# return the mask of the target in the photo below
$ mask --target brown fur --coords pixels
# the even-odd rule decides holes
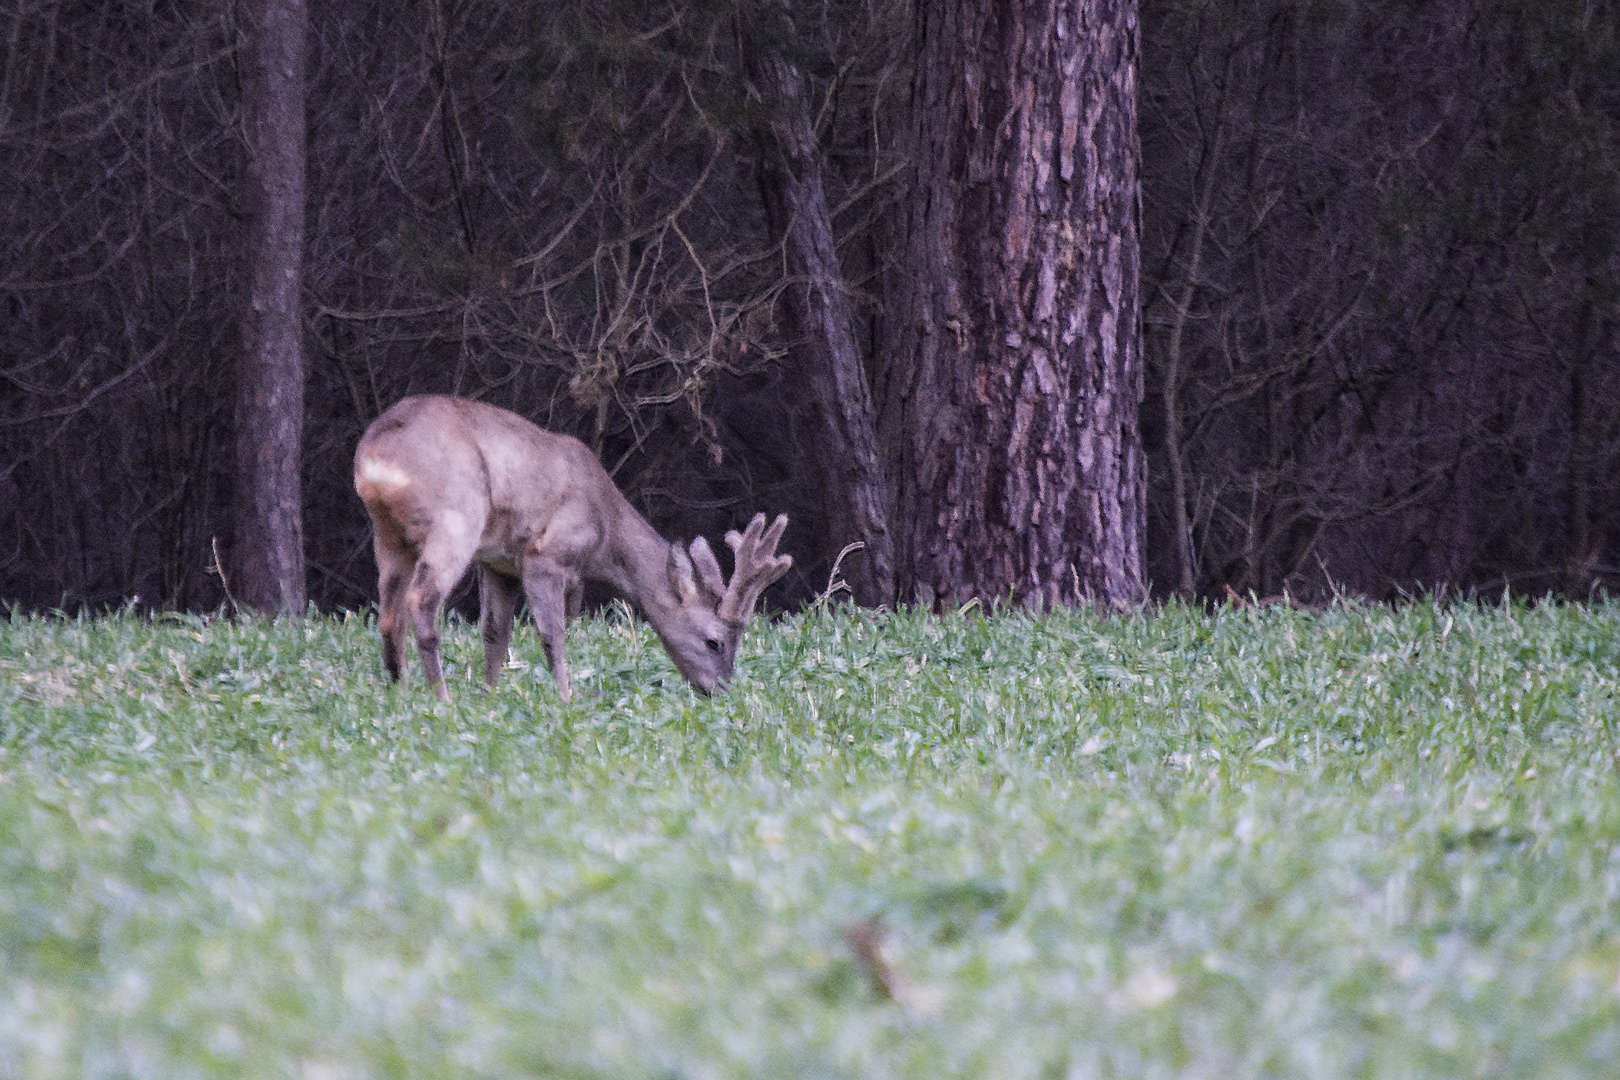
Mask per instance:
[[[486,683],[493,687],[505,660],[518,599],[526,595],[562,699],[571,697],[563,651],[565,614],[577,613],[584,579],[605,582],[639,605],[684,676],[705,693],[727,684],[737,644],[759,592],[789,568],[792,558],[773,554],[787,519],[780,516],[768,530],[759,514],[744,533],[727,535],[740,563],[727,586],[707,545],[700,537],[689,550],[666,543],[621,494],[588,447],[569,436],[548,432],[511,412],[474,401],[439,395],[405,398],[381,415],[362,436],[355,456],[355,486],[373,522],[385,667],[396,681],[405,675],[407,625],[416,641],[427,681],[441,698],[448,699],[439,654],[438,620],[445,598],[470,566],[478,563]]]

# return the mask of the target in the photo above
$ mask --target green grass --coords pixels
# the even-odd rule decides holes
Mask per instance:
[[[611,613],[570,628],[575,703],[561,707],[530,631],[495,694],[475,689],[476,631],[458,622],[445,635],[456,700],[448,706],[384,685],[375,626],[358,617],[233,624],[188,617],[0,620],[0,1077],[192,1077],[1608,1077],[1620,1073],[1620,607],[1420,605],[1199,613],[1176,607],[1148,617],[810,613],[750,629],[731,692],[707,701],[687,690],[645,626]]]

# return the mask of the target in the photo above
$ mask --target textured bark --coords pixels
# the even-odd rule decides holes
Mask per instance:
[[[1583,284],[1569,382],[1570,440],[1565,472],[1567,494],[1566,529],[1566,550],[1563,590],[1566,595],[1579,598],[1590,593],[1593,571],[1600,551],[1591,545],[1591,466],[1596,442],[1594,417],[1589,402],[1595,354],[1595,286],[1590,277]]]
[[[243,190],[248,295],[244,312],[235,406],[236,444],[236,500],[232,590],[237,601],[264,612],[302,613],[305,606],[305,573],[299,472],[304,406],[301,307],[301,271],[304,225],[305,163],[304,85],[306,14],[304,0],[251,0],[244,8],[244,40],[241,54],[243,122],[248,155]]]
[[[781,246],[785,287],[781,306],[791,347],[791,364],[809,431],[810,472],[815,481],[821,513],[820,528],[824,549],[834,553],[857,541],[865,548],[845,561],[840,570],[858,604],[876,607],[894,602],[893,543],[888,526],[874,410],[855,335],[821,175],[822,161],[798,70],[772,47],[745,5],[739,8],[739,39],[747,76],[761,103],[754,121],[759,187],[773,241]],[[767,0],[765,14],[780,15]]]
[[[919,56],[912,89],[914,186],[905,214],[900,265],[891,280],[879,432],[896,495],[889,519],[895,532],[899,595],[932,604],[976,598],[1038,608],[1077,602],[1130,603],[1143,597],[1144,474],[1137,423],[1142,383],[1138,298],[1140,206],[1136,128],[1137,20],[1132,0],[1021,0],[993,5],[952,0],[917,5]]]

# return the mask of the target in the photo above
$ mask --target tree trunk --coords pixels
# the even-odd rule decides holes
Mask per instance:
[[[761,19],[787,21],[777,2],[766,0],[757,13],[747,3],[738,8],[738,40],[748,78],[761,101],[753,122],[758,158],[758,182],[772,240],[781,247],[786,288],[781,299],[801,406],[809,421],[809,472],[815,479],[821,512],[820,532],[824,550],[835,554],[856,541],[864,547],[839,568],[856,602],[870,607],[894,602],[893,544],[888,526],[874,410],[855,335],[821,176],[822,161],[798,70],[772,46],[771,26],[761,26]]]
[[[1589,405],[1595,349],[1595,285],[1589,275],[1583,284],[1575,331],[1575,340],[1569,380],[1570,447],[1565,464],[1566,505],[1566,541],[1563,592],[1571,599],[1587,599],[1591,591],[1592,575],[1600,551],[1591,545],[1590,472],[1595,449],[1595,425]]]
[[[1133,0],[1015,0],[997,5],[952,0],[917,5],[919,51],[912,97],[914,185],[905,210],[900,264],[891,278],[879,433],[893,481],[898,590],[922,603],[1009,601],[1033,608],[1088,601],[1123,605],[1143,598],[1144,462],[1137,423],[1143,384],[1138,299],[1140,206],[1136,128],[1137,20]]]
[[[302,613],[306,602],[299,467],[304,413],[301,302],[305,175],[304,71],[306,20],[305,0],[248,0],[243,9],[242,108],[247,155],[243,192],[248,293],[242,317],[242,337],[235,406],[236,448],[235,571],[229,583],[236,601],[264,612]]]

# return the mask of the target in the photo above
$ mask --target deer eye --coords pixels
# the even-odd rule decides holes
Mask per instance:
[[[722,645],[720,641],[716,639],[710,638],[705,641],[706,648],[711,652],[718,653],[722,650]]]

